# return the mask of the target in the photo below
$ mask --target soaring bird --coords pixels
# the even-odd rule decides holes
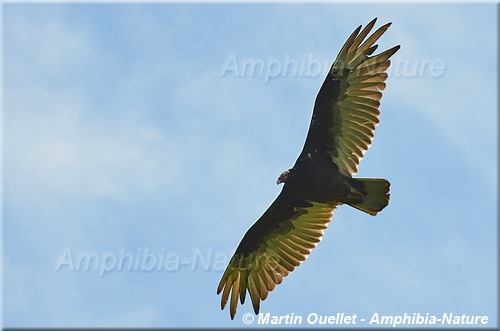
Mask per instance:
[[[375,127],[379,122],[379,105],[388,75],[386,71],[390,65],[390,57],[399,50],[399,44],[377,55],[372,55],[377,48],[376,42],[392,24],[387,22],[368,37],[376,21],[376,17],[363,30],[360,25],[350,36],[341,49],[329,71],[316,98],[311,122],[303,149],[292,168],[282,173],[277,180],[277,184],[284,183],[282,191],[267,210],[245,234],[229,263],[217,288],[217,294],[222,293],[221,310],[230,301],[230,317],[234,319],[239,299],[242,305],[249,292],[255,314],[259,314],[260,300],[265,300],[270,292],[291,272],[304,261],[320,241],[337,205],[346,204],[374,216],[388,205],[390,183],[384,178],[354,178],[360,161],[373,140]]]

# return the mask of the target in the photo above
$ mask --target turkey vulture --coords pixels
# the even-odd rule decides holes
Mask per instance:
[[[332,217],[335,207],[344,203],[374,216],[388,205],[390,184],[386,179],[372,178],[351,178],[356,173],[360,161],[373,140],[375,127],[379,122],[379,105],[388,75],[386,71],[390,65],[389,58],[399,50],[399,45],[372,56],[378,45],[373,45],[392,24],[387,22],[368,37],[376,21],[376,17],[363,30],[360,25],[350,36],[341,49],[316,97],[312,118],[304,147],[293,167],[280,175],[276,184],[284,183],[283,190],[267,210],[245,234],[229,263],[218,286],[217,295],[222,292],[221,309],[230,301],[230,317],[234,319],[238,302],[244,303],[248,290],[255,314],[259,314],[260,300],[265,300],[270,292],[307,257],[320,240]]]

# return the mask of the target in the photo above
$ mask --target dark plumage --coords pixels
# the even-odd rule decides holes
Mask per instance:
[[[235,316],[238,298],[243,305],[248,291],[255,313],[258,314],[261,300],[265,300],[269,292],[303,261],[320,240],[332,217],[335,207],[344,203],[374,216],[388,205],[390,183],[384,179],[352,178],[364,153],[372,143],[375,127],[378,123],[379,107],[387,76],[386,71],[390,64],[389,58],[400,48],[395,46],[377,55],[371,56],[378,46],[374,44],[389,27],[390,22],[368,36],[375,23],[375,18],[362,31],[360,25],[350,36],[336,58],[317,96],[310,126],[304,147],[295,164],[278,178],[278,184],[283,182],[284,186],[280,194],[267,210],[245,234],[222,277],[217,290],[218,294],[222,292],[221,305],[222,310],[229,299],[231,319]]]

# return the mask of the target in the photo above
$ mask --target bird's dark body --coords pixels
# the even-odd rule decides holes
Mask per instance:
[[[351,191],[350,184],[351,178],[339,172],[338,169],[327,154],[321,150],[311,151],[304,151],[300,156],[292,169],[285,185],[293,189],[301,192],[303,198],[311,201],[324,202],[332,202],[336,201],[341,202],[348,196]]]

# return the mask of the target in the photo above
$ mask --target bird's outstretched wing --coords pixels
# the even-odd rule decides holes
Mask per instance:
[[[313,114],[307,138],[302,153],[309,153],[319,149],[326,150],[335,164],[339,167],[339,171],[346,175],[356,174],[359,163],[366,151],[370,146],[373,140],[375,127],[379,122],[379,107],[386,80],[388,76],[386,71],[390,65],[390,57],[401,47],[397,45],[379,54],[371,56],[377,47],[375,43],[389,27],[391,23],[383,25],[367,38],[375,23],[375,18],[362,31],[360,26],[352,33],[342,48],[332,66],[316,98]]]
[[[305,201],[285,186],[280,194],[269,208],[253,226],[248,230],[230,261],[218,286],[217,293],[222,293],[221,304],[222,310],[230,300],[230,316],[234,319],[238,302],[244,303],[247,290],[250,296],[255,313],[258,314],[261,300],[266,299],[268,295],[282,280],[286,276],[305,260],[311,251],[321,239],[322,235],[333,215],[334,204],[321,203]]]

